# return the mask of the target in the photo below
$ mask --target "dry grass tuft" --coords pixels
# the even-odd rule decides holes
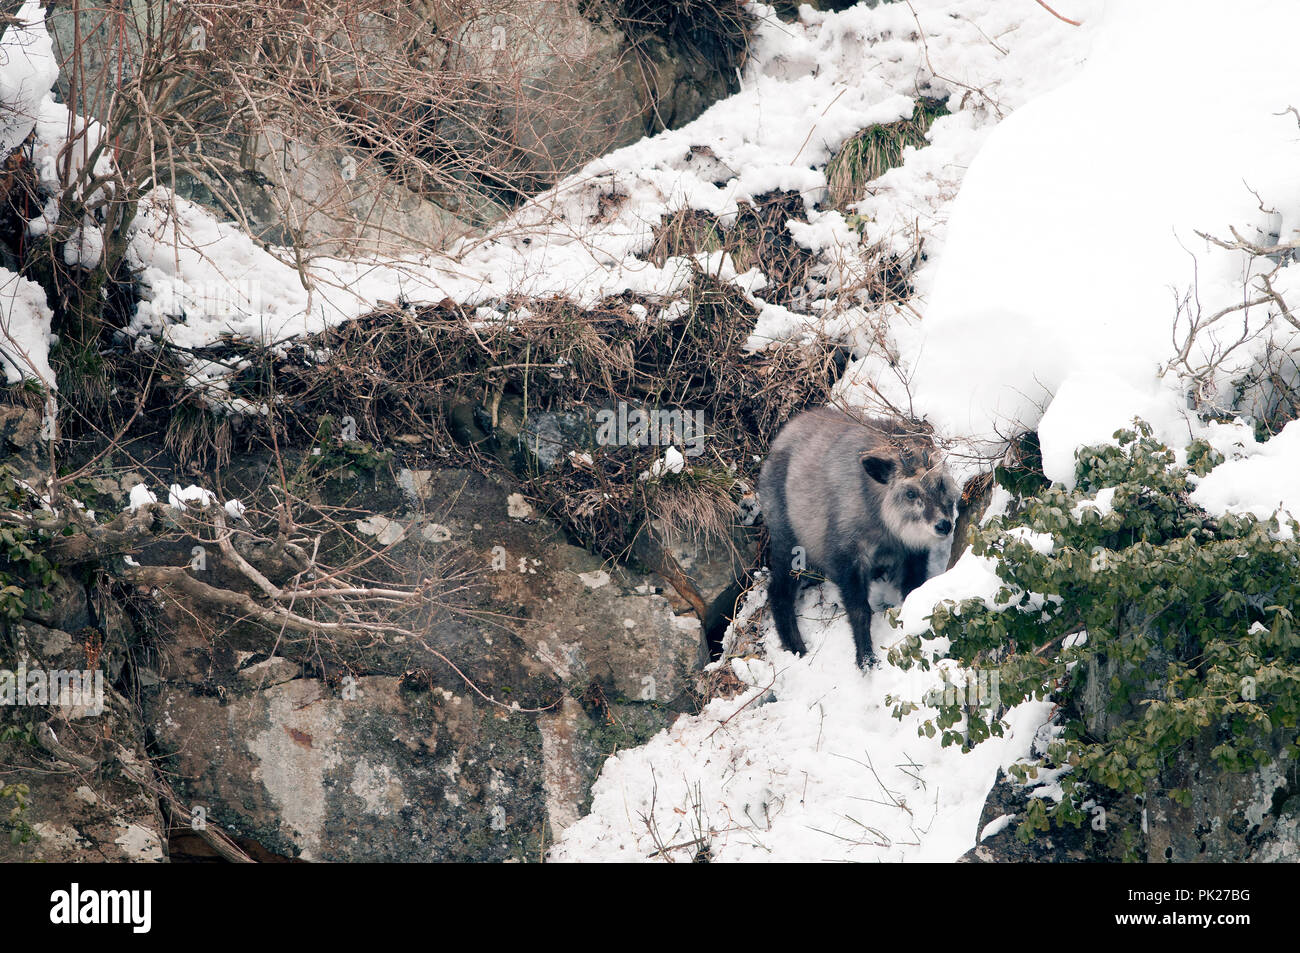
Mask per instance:
[[[710,213],[691,209],[679,211],[667,217],[654,231],[654,241],[645,258],[661,267],[669,257],[723,251],[730,255],[736,270],[742,273],[752,268],[760,268],[768,282],[762,293],[765,299],[784,306],[797,305],[803,294],[814,264],[812,253],[794,241],[786,225],[789,220],[805,218],[804,201],[798,192],[767,192],[752,203],[743,203],[734,223],[725,227]]]
[[[862,130],[846,141],[826,167],[830,206],[845,212],[849,204],[863,198],[866,185],[889,170],[902,164],[904,151],[907,146],[919,148],[926,144],[926,134],[934,120],[948,113],[943,100],[918,97],[911,117],[890,123],[874,125]]]

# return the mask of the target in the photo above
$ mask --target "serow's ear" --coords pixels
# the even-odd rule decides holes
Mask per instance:
[[[895,462],[891,456],[872,454],[863,457],[862,464],[867,474],[874,480],[882,484],[887,484],[893,474]]]

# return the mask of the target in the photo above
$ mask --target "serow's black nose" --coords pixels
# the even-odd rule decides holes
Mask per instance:
[[[947,519],[944,519],[935,524],[935,531],[941,536],[946,536],[952,531],[953,525],[951,521]]]

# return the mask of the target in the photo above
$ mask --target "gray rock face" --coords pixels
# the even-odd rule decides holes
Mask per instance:
[[[39,437],[43,416],[38,410],[31,407],[4,404],[0,409],[0,449],[4,462],[13,468],[19,477],[35,485],[45,478],[49,464],[42,454],[44,448]]]
[[[392,552],[400,559],[455,559],[458,566],[475,566],[461,610],[431,623],[420,645],[377,638],[367,645],[313,645],[286,639],[271,655],[268,639],[237,629],[213,639],[187,625],[183,608],[160,624],[168,635],[158,663],[158,683],[143,690],[146,717],[186,802],[202,807],[224,830],[284,856],[308,860],[531,860],[586,809],[590,782],[614,747],[638,742],[690,705],[692,677],[704,658],[699,620],[675,615],[651,579],[610,567],[570,544],[507,488],[466,470],[408,471],[400,479],[412,509],[383,525],[368,519],[370,531],[398,533]],[[436,653],[455,663],[477,692]]]
[[[140,766],[148,764],[143,729],[135,710],[105,679],[101,692],[73,695],[65,688],[57,704],[7,707],[0,712],[4,725],[17,728],[27,722],[48,723],[54,744],[84,764],[58,758],[35,741],[44,731],[22,732],[20,741],[5,745],[5,761],[14,769],[4,781],[26,784],[28,806],[21,814],[16,827],[29,836],[15,844],[8,835],[0,838],[0,861],[81,862],[158,862],[166,860],[166,828],[156,790],[129,777],[121,765]],[[79,671],[92,670],[105,654],[91,634],[78,635],[32,623],[17,623],[0,659],[0,668]],[[16,806],[15,799],[0,799],[6,814]]]
[[[1015,837],[1032,791],[1001,774],[986,800],[977,831],[993,826],[989,835],[961,857],[961,862],[1088,862],[1125,860],[1130,837],[1134,851],[1127,856],[1154,862],[1192,863],[1295,862],[1300,859],[1300,787],[1291,773],[1272,765],[1250,773],[1226,774],[1208,760],[1212,743],[1198,743],[1192,753],[1179,758],[1169,773],[1168,785],[1184,787],[1193,795],[1188,806],[1179,805],[1159,791],[1142,798],[1122,798],[1088,809],[1089,817],[1078,828],[1054,827],[1049,831],[1037,832],[1026,842]]]
[[[0,811],[8,821],[0,838],[0,862],[156,862],[166,860],[166,826],[155,787],[130,776],[127,768],[148,766],[145,733],[136,708],[112,686],[126,661],[126,620],[114,606],[101,607],[100,628],[93,628],[85,590],[62,577],[46,591],[47,601],[23,619],[8,622],[0,634],[0,667],[16,676],[41,670],[47,687],[44,695],[27,694],[22,703],[0,706],[0,727],[14,738],[0,743],[0,755],[9,769],[0,786],[26,784],[26,805],[14,819],[8,816],[20,804],[15,796],[0,798]],[[3,460],[34,486],[42,486],[47,474],[40,435],[41,414],[29,408],[9,405],[0,408]]]
[[[173,761],[189,800],[232,834],[253,840],[269,850],[304,860],[500,860],[524,857],[542,833],[540,743],[526,717],[499,713],[451,693],[404,688],[401,677],[361,677],[345,689],[321,679],[297,677],[221,698],[191,694],[185,685],[166,684],[151,707],[161,744],[174,751]]]
[[[567,0],[507,0],[487,5],[484,13],[459,25],[452,40],[452,56],[469,74],[498,79],[518,91],[495,115],[476,113],[472,100],[460,131],[467,144],[483,136],[474,127],[495,127],[522,159],[512,172],[517,175],[546,178],[574,166],[578,156],[595,156],[639,138],[646,132],[644,82],[638,88],[635,65],[626,48],[626,39],[614,24],[586,16],[578,3]]]
[[[1276,763],[1252,772],[1234,775],[1221,771],[1209,755],[1218,740],[1205,736],[1184,752],[1168,770],[1168,787],[1185,787],[1191,794],[1190,804],[1182,806],[1158,791],[1148,799],[1148,856],[1151,861],[1220,863],[1227,862],[1294,862],[1300,858],[1300,790],[1294,763]],[[1279,733],[1273,748],[1279,752],[1284,745]]]
[[[754,527],[736,526],[729,538],[709,534],[697,539],[666,531],[658,520],[651,520],[638,536],[633,553],[640,562],[668,580],[695,610],[701,619],[706,633],[713,637],[718,637],[735,611],[737,600],[745,590],[750,571],[758,562],[759,532]]]
[[[1125,824],[1132,830],[1140,830],[1140,807],[1134,803],[1104,804],[1104,815],[1100,812],[1093,813],[1080,827],[1054,827],[1049,831],[1037,831],[1025,842],[1017,836],[1030,800],[1043,790],[1020,784],[1000,770],[998,777],[987,798],[976,829],[977,843],[958,860],[964,863],[1027,862],[1090,862],[1123,860],[1125,846],[1122,832]],[[1096,822],[1098,817],[1104,817],[1104,822]]]
[[[36,754],[11,761],[28,790],[29,807],[21,819],[36,836],[24,843],[13,844],[8,836],[0,839],[0,861],[83,862],[161,862],[166,860],[166,825],[154,792],[128,778],[112,765],[102,770],[87,770]],[[90,724],[59,731],[60,741],[81,749],[92,747],[92,731],[107,731],[114,735],[138,764],[147,764],[142,737],[127,704],[110,689],[107,709]],[[3,801],[6,811],[14,805]]]
[[[587,412],[544,412],[530,415],[516,438],[521,459],[518,464],[523,472],[536,471],[545,472],[571,452],[589,451],[596,445],[593,415]]]

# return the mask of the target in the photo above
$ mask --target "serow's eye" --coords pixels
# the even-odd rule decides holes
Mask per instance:
[[[906,492],[906,498],[910,501],[914,501],[919,499],[919,493],[914,489],[908,489]]]

